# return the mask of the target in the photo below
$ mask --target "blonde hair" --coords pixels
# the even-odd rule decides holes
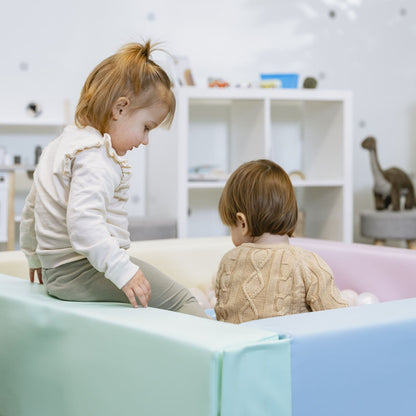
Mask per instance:
[[[82,89],[75,115],[75,122],[78,127],[92,126],[104,134],[112,115],[112,108],[118,98],[125,97],[131,101],[133,109],[145,108],[159,101],[167,105],[168,113],[162,124],[168,126],[172,123],[175,111],[176,103],[172,89],[173,85],[168,75],[160,66],[150,59],[151,53],[159,49],[157,44],[151,44],[149,39],[143,45],[138,43],[129,43],[120,48],[118,52],[99,63],[89,75]]]
[[[253,237],[258,237],[265,233],[281,235],[292,235],[296,226],[298,213],[296,197],[289,176],[279,165],[269,160],[262,159],[245,163],[236,169],[231,175],[224,188],[219,201],[219,212],[222,222],[229,227],[237,224],[237,213],[241,212],[246,216],[249,235]]]

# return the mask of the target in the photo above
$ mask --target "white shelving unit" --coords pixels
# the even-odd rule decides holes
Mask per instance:
[[[26,196],[30,188],[31,183],[30,174],[35,168],[35,150],[36,146],[44,147],[61,132],[69,117],[69,102],[61,100],[41,98],[41,114],[37,117],[30,116],[26,111],[26,107],[31,100],[19,97],[9,100],[0,100],[0,145],[8,152],[8,160],[0,164],[0,174],[8,178],[8,211],[1,214],[8,216],[6,249],[15,249],[15,223],[19,221]],[[20,156],[20,164],[15,164],[13,160],[15,156]],[[0,203],[4,205],[5,199],[3,192]]]
[[[0,235],[5,232],[7,235],[7,239],[1,241],[6,243],[6,249],[11,250],[16,249],[15,232],[15,223],[20,221],[21,214],[26,196],[30,189],[31,181],[29,174],[35,169],[35,146],[45,147],[49,141],[59,134],[64,124],[64,119],[34,120],[20,120],[0,119],[0,146],[4,147],[8,154],[9,164],[0,164],[0,176],[7,179],[7,184],[8,188],[7,193],[3,191],[0,196],[0,205],[7,208],[0,211],[1,225]],[[21,164],[14,164],[13,157],[18,155],[21,159]],[[3,229],[5,225],[4,218],[7,215],[7,230]]]
[[[0,193],[0,250],[2,243],[6,243],[6,249],[14,249],[16,244],[15,237],[15,224],[20,221],[25,199],[30,189],[32,181],[27,172],[32,172],[35,168],[35,149],[37,145],[43,148],[60,134],[65,126],[73,121],[70,114],[69,103],[47,101],[40,117],[30,117],[25,112],[25,101],[15,103],[5,114],[0,116],[0,146],[5,148],[9,156],[8,163],[0,164],[0,175],[3,179],[3,188],[7,178],[8,192],[4,190]],[[142,148],[141,151],[129,152],[128,157],[132,166],[131,192],[127,208],[130,216],[139,217],[145,215],[146,169],[146,158]],[[16,155],[20,156],[21,163],[16,165],[13,160]],[[6,104],[0,101],[0,109],[6,110]],[[7,230],[3,229],[7,223]],[[4,237],[5,233],[7,237],[6,242]],[[7,216],[7,222],[3,219]]]
[[[178,137],[178,195],[177,216],[179,237],[215,236],[227,234],[228,230],[221,224],[217,211],[217,205],[225,180],[189,180],[189,170],[196,167],[211,166],[229,174],[243,162],[263,158],[271,159],[278,163],[289,173],[300,171],[306,179],[293,179],[299,207],[305,214],[305,237],[352,242],[353,218],[352,195],[352,94],[348,91],[330,91],[295,89],[211,89],[190,87],[179,89],[176,94],[177,98],[176,133]]]

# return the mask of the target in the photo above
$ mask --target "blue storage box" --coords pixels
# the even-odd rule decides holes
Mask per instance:
[[[271,73],[269,74],[260,74],[260,79],[263,81],[268,81],[279,80],[281,83],[281,88],[297,88],[299,75],[294,73]]]

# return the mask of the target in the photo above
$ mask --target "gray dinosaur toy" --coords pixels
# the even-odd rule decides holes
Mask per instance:
[[[370,136],[362,141],[361,146],[365,149],[369,150],[370,154],[370,158],[371,168],[374,180],[374,184],[373,191],[375,199],[375,206],[376,210],[383,210],[388,208],[391,203],[392,205],[392,211],[400,211],[400,199],[403,194],[405,197],[404,209],[411,209],[416,206],[416,202],[413,184],[406,172],[396,167],[392,167],[386,170],[383,170],[380,165],[378,159],[376,145],[376,139]]]

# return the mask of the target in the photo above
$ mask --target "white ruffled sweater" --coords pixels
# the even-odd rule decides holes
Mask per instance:
[[[34,181],[24,207],[20,229],[20,243],[31,268],[53,268],[63,264],[75,261],[86,257],[97,270],[102,271],[119,289],[132,278],[139,268],[131,262],[125,249],[130,245],[127,217],[125,205],[128,198],[128,191],[131,168],[127,160],[117,155],[111,144],[111,137],[107,134],[103,135],[91,126],[81,129],[74,126],[67,126],[59,137],[50,143],[43,151],[34,176]]]

